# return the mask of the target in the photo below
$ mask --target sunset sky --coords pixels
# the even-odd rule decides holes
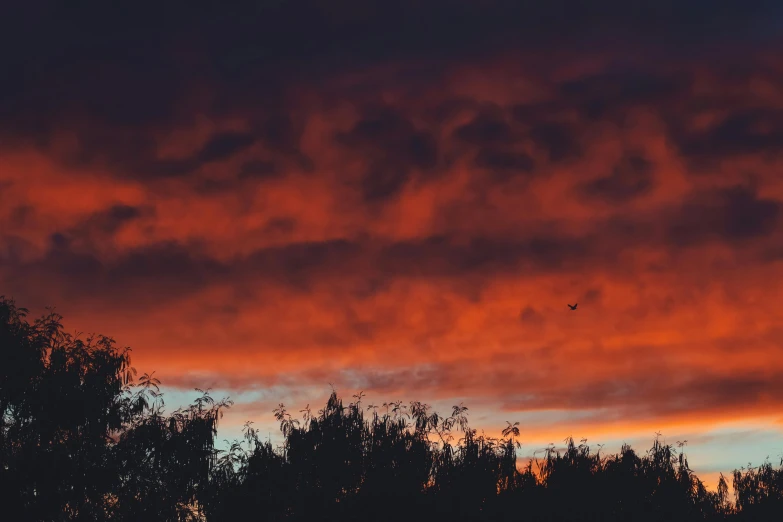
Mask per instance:
[[[369,403],[416,399],[435,405],[444,413],[463,400],[473,425],[497,436],[507,421],[520,421],[524,457],[571,435],[616,451],[624,440],[645,451],[658,431],[669,442],[687,439],[691,466],[704,478],[783,453],[783,305],[783,2],[724,0],[633,2],[398,0],[394,2],[245,0],[201,8],[178,2],[147,8],[144,2],[102,3],[18,2],[3,16],[0,93],[0,292],[38,315],[53,305],[70,332],[102,333],[133,349],[133,365],[162,379],[170,409],[188,402],[197,386],[237,401],[222,422],[218,439],[235,438],[246,419],[276,437],[272,409],[281,401],[293,410],[324,405],[332,384],[346,398],[363,389]]]

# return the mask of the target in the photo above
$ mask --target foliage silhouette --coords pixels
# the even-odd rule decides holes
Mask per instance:
[[[487,436],[469,426],[467,406],[459,405],[445,418],[422,402],[387,402],[381,407],[363,404],[364,392],[357,393],[347,406],[333,390],[324,408],[314,414],[308,404],[296,419],[282,404],[273,411],[285,440],[280,448],[261,440],[250,422],[245,425],[244,438],[219,451],[215,445],[218,421],[231,400],[215,401],[206,390],[188,407],[165,415],[160,383],[151,373],[138,377],[130,364],[130,349],[118,349],[111,338],[96,336],[82,340],[64,333],[59,315],[51,312],[30,324],[26,310],[0,296],[0,498],[5,519],[23,521],[181,521],[290,520],[390,521],[395,520],[526,521],[763,521],[780,520],[783,510],[783,469],[766,462],[758,467],[733,471],[734,503],[729,500],[728,483],[722,475],[716,492],[708,491],[689,467],[683,442],[674,447],[656,438],[650,451],[640,455],[626,444],[617,455],[606,455],[568,437],[563,448],[548,447],[543,456],[519,467],[520,424],[508,422],[499,439]]]

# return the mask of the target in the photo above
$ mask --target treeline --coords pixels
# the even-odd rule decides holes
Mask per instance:
[[[323,409],[313,413],[308,407],[294,416],[281,405],[274,412],[285,440],[280,448],[262,440],[248,422],[242,440],[221,451],[215,447],[217,424],[230,400],[215,401],[205,392],[188,407],[166,415],[158,381],[151,374],[138,377],[130,365],[129,350],[118,349],[112,340],[103,336],[80,340],[63,332],[60,315],[51,313],[31,323],[25,310],[0,296],[0,519],[14,521],[221,521],[258,520],[361,521],[443,520],[470,521],[605,521],[779,520],[783,519],[783,470],[766,463],[758,468],[733,472],[733,499],[723,476],[716,491],[707,491],[680,450],[657,440],[643,455],[626,446],[616,455],[603,455],[569,439],[564,450],[549,449],[542,458],[518,468],[519,425],[509,424],[498,439],[482,435],[468,425],[467,408],[458,405],[444,418],[422,403],[388,403],[378,407],[365,403],[360,393],[346,406],[334,392]]]

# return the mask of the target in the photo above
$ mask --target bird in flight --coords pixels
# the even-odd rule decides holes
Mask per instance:
[[[578,303],[573,304],[575,305],[568,304],[569,307],[572,311],[577,309]]]

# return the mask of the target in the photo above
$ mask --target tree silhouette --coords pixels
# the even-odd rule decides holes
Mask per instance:
[[[134,383],[136,372],[130,365],[130,349],[117,349],[113,340],[103,335],[82,340],[63,331],[60,316],[52,311],[31,324],[26,320],[27,310],[16,306],[13,301],[0,297],[0,406],[2,414],[0,428],[0,501],[11,520],[182,520],[199,517],[199,494],[208,487],[214,458],[214,438],[219,417],[229,401],[216,402],[205,393],[190,407],[165,417],[157,379],[147,373]]]

